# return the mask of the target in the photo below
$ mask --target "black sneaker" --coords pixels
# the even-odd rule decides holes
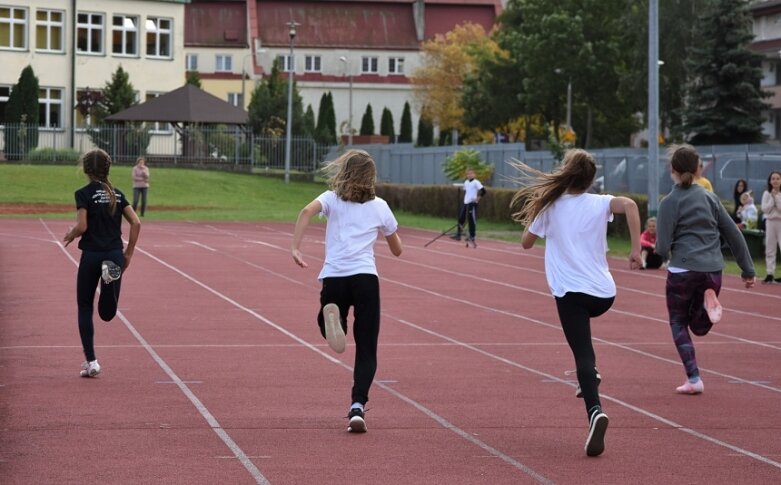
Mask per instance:
[[[598,456],[604,452],[604,438],[609,421],[608,416],[598,407],[594,411],[591,416],[589,427],[589,433],[585,445],[585,449],[587,456]]]
[[[773,275],[767,275],[763,281],[761,282],[764,284],[770,284],[774,283],[774,279]]]
[[[359,408],[352,408],[347,416],[349,420],[348,428],[348,432],[356,432],[361,433],[367,431],[367,427],[364,418],[364,411]]]
[[[576,391],[575,397],[578,398],[582,398],[583,394],[580,385],[578,384]],[[597,383],[598,387],[601,382],[601,376],[597,370],[596,375]]]
[[[108,284],[121,278],[121,268],[116,264],[112,261],[108,260],[102,261],[102,278],[105,283]]]
[[[457,241],[461,241],[461,235],[459,234],[455,234],[451,236],[450,237],[450,238]]]

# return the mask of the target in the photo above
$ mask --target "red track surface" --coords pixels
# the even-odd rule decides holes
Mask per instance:
[[[423,249],[434,233],[402,229],[406,252],[396,260],[383,244],[376,249],[384,305],[378,371],[367,415],[368,433],[354,436],[346,432],[354,350],[332,355],[316,327],[323,226],[312,226],[302,249],[311,267],[297,268],[289,255],[291,225],[144,223],[137,255],[124,279],[119,316],[106,325],[96,318],[96,347],[104,371],[96,380],[77,377],[82,355],[76,323],[75,274],[78,249],[56,244],[69,225],[65,221],[0,220],[0,483],[77,483],[470,484],[561,483],[781,483],[781,284],[745,291],[736,277],[726,277],[722,294],[725,316],[707,337],[695,340],[706,391],[701,396],[678,396],[673,389],[686,379],[666,322],[663,272],[626,272],[624,261],[611,261],[619,290],[614,310],[593,322],[603,404],[611,419],[604,456],[587,459],[583,450],[587,424],[582,401],[574,398],[574,366],[545,283],[541,249],[525,254],[518,245],[483,240],[475,251],[443,238]]]

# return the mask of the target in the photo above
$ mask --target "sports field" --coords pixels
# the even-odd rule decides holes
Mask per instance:
[[[663,272],[630,272],[624,260],[610,260],[619,294],[612,310],[592,323],[603,405],[610,419],[604,455],[588,459],[582,449],[588,428],[583,403],[574,397],[574,365],[545,282],[541,247],[525,253],[518,244],[480,240],[475,250],[444,238],[424,248],[435,232],[401,228],[405,249],[401,258],[392,257],[383,241],[376,249],[383,301],[378,373],[367,408],[367,434],[346,433],[354,347],[339,355],[331,353],[314,324],[320,286],[316,279],[323,253],[324,225],[311,225],[302,249],[311,267],[297,268],[289,254],[292,224],[145,221],[133,263],[124,277],[119,315],[109,323],[96,322],[96,351],[104,371],[94,380],[77,376],[83,358],[76,323],[75,278],[79,249],[58,244],[71,221],[30,218],[0,220],[0,480],[4,484],[57,483],[489,484],[550,483],[637,483],[778,484],[781,478],[781,284],[744,290],[737,276],[725,276],[722,297],[726,315],[707,337],[694,340],[706,391],[699,396],[680,396],[673,390],[686,379],[667,326]]]

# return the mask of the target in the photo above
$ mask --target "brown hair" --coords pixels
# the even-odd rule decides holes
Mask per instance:
[[[596,163],[591,154],[581,149],[572,149],[567,151],[559,167],[551,173],[545,173],[535,169],[519,161],[515,161],[511,164],[522,173],[518,181],[525,186],[518,190],[511,201],[511,207],[521,203],[521,209],[512,214],[513,220],[528,225],[540,213],[567,191],[582,193],[589,189],[593,182],[596,172]]]
[[[353,149],[348,151],[344,154],[326,165],[325,171],[330,174],[329,185],[339,198],[346,201],[362,203],[375,198],[376,167],[374,161],[366,151]]]
[[[680,185],[684,188],[689,188],[695,180],[695,175],[700,165],[700,157],[692,145],[685,144],[674,145],[669,148],[668,153],[670,157],[670,163],[672,168],[678,175],[680,179]]]
[[[771,179],[773,175],[773,174],[777,174],[780,176],[781,176],[781,172],[777,171],[771,171],[769,175],[768,174],[767,185],[767,190],[768,192],[772,192],[773,188],[771,184]]]
[[[117,199],[113,187],[109,179],[109,174],[111,163],[111,158],[106,152],[100,149],[95,149],[82,155],[81,162],[84,172],[91,180],[100,182],[110,199],[110,211],[112,214],[116,211]]]

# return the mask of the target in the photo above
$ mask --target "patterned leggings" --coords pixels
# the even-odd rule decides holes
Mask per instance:
[[[688,378],[694,378],[699,376],[694,347],[689,331],[698,336],[703,336],[707,334],[712,326],[703,305],[704,301],[704,293],[706,289],[713,289],[717,295],[720,291],[722,278],[721,271],[713,272],[699,272],[689,271],[681,273],[674,273],[668,272],[666,287],[666,297],[673,339],[685,369]]]

